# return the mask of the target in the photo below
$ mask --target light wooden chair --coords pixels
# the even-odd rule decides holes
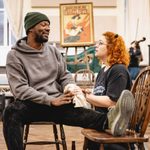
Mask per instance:
[[[88,69],[82,69],[78,70],[75,74],[74,79],[77,85],[81,87],[82,88],[93,88],[95,80],[95,76],[94,72]]]
[[[149,137],[145,135],[146,130],[149,122],[150,120],[150,65],[142,70],[136,79],[133,85],[131,90],[135,98],[135,109],[130,121],[128,130],[127,131],[125,136],[119,137],[115,137],[110,134],[106,132],[99,132],[95,130],[91,129],[84,129],[81,131],[84,136],[85,136],[85,140],[83,149],[86,150],[87,150],[87,141],[90,140],[95,142],[100,143],[100,150],[104,150],[104,144],[121,143],[127,143],[130,150],[130,143],[134,143],[138,148],[138,150],[144,150],[144,142],[148,142],[149,138]]]
[[[53,122],[32,122],[30,123],[25,125],[24,132],[24,138],[23,136],[24,144],[24,150],[26,149],[26,145],[31,144],[37,145],[50,144],[55,144],[56,146],[56,150],[60,150],[60,146],[58,145],[62,145],[63,150],[67,150],[67,147],[65,138],[65,134],[64,129],[62,124],[56,124]],[[29,133],[30,125],[51,125],[53,126],[54,140],[48,141],[28,141],[28,137]],[[58,132],[58,131],[57,127],[58,129],[58,125],[60,129],[60,138]]]

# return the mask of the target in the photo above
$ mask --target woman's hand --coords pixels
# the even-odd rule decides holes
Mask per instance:
[[[51,105],[54,106],[59,106],[67,104],[72,103],[73,97],[74,99],[74,94],[70,92],[69,92],[67,93],[66,93],[63,95],[51,101]]]
[[[92,90],[90,89],[82,89],[82,92],[86,95],[87,94],[91,94],[92,92]]]

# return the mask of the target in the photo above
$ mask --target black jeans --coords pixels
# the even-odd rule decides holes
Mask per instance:
[[[74,108],[72,104],[60,106],[61,107],[55,107],[44,105],[38,104],[28,100],[24,101],[20,101],[18,100],[8,105],[4,111],[3,118],[3,131],[8,150],[23,150],[23,130],[24,124],[29,123],[33,121],[54,121],[52,122],[73,126],[77,126],[85,128],[92,128],[98,130],[104,130],[107,126],[108,122],[107,118],[107,114],[102,113],[94,111],[89,109],[79,108]]]
[[[118,143],[116,144],[104,144],[104,150],[128,150],[129,149],[128,144],[124,143]],[[88,140],[87,143],[88,150],[99,150],[100,148],[100,144],[92,141]],[[135,150],[133,149],[132,149],[130,150]]]

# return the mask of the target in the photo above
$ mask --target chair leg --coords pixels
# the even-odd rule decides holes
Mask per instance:
[[[100,144],[100,150],[104,150],[104,144]]]
[[[138,147],[137,143],[128,143],[128,150],[134,150],[138,149]]]
[[[144,144],[142,143],[138,143],[138,146],[139,150],[145,150]]]
[[[88,139],[85,137],[84,139],[83,150],[87,150],[88,143]]]
[[[127,143],[128,147],[128,150],[130,150],[130,145],[131,144]]]
[[[76,148],[75,141],[72,141],[72,149],[70,150],[76,150]]]
[[[26,148],[28,138],[29,130],[29,125],[27,125],[29,124],[25,125],[24,133],[25,132],[23,139],[23,149],[25,150]]]
[[[53,131],[56,144],[56,150],[60,150],[59,143],[58,134],[56,124],[54,124],[53,127]]]
[[[65,138],[65,134],[63,126],[64,125],[60,125],[60,130],[61,138],[62,142],[63,150],[67,150],[67,146]]]

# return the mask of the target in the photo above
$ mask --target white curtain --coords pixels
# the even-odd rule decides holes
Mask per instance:
[[[126,4],[126,36],[126,40],[128,44],[129,45],[132,41],[137,40],[139,40],[143,38],[144,37],[146,37],[146,41],[140,44],[142,52],[143,52],[144,57],[144,61],[141,63],[147,65],[149,61],[148,54],[149,56],[148,46],[150,43],[150,0],[125,0]]]
[[[8,19],[13,33],[16,38],[17,39],[21,37],[22,36],[23,28],[23,12],[24,0],[4,0],[4,6],[7,12]]]

